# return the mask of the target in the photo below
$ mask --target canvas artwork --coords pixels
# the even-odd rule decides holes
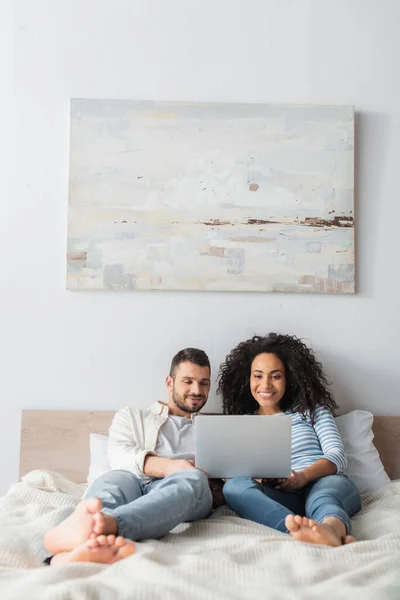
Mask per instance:
[[[70,167],[67,286],[71,290],[171,290],[351,293],[355,291],[354,260],[354,107],[336,106],[155,102],[75,99],[71,101],[70,140]]]

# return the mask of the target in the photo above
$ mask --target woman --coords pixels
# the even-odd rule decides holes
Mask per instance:
[[[269,415],[274,418],[286,413],[292,416],[292,475],[284,480],[255,480],[249,477],[236,477],[227,481],[223,490],[227,504],[240,516],[290,534],[297,540],[311,543],[338,546],[355,541],[351,533],[350,517],[361,509],[360,496],[356,486],[343,474],[347,461],[343,445],[333,415],[337,406],[327,387],[327,382],[320,363],[316,359],[311,349],[294,336],[271,333],[265,337],[255,336],[234,348],[220,367],[218,393],[222,394],[224,414],[250,414]]]

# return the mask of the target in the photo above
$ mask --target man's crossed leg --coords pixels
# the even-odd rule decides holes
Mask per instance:
[[[116,470],[108,472],[96,479],[86,492],[86,497],[67,518],[45,535],[44,543],[47,550],[52,556],[51,565],[79,561],[100,562],[110,564],[133,554],[135,550],[135,541],[163,536],[180,523],[206,518],[212,512],[212,496],[206,475],[197,469],[182,469],[164,478],[152,480],[148,483],[144,483],[128,471]]]

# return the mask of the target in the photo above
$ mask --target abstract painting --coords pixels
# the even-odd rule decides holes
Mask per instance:
[[[69,213],[67,262],[67,288],[75,290],[170,290],[351,293],[355,291],[354,256],[354,107],[341,106],[152,102],[77,99],[71,101]]]

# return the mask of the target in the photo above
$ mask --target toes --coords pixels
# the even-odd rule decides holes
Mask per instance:
[[[318,525],[318,523],[314,520],[312,519],[308,519],[308,526],[312,528]]]
[[[99,546],[106,546],[107,544],[107,536],[103,535],[99,535],[96,539]]]
[[[98,512],[94,514],[93,517],[96,524],[100,524],[103,525],[105,520],[104,515],[102,512]]]
[[[136,548],[135,544],[134,543],[130,541],[126,541],[126,544],[118,550],[118,558],[125,558],[131,555],[135,552]]]
[[[285,523],[286,527],[290,529],[293,528],[294,522],[295,524],[293,516],[289,514],[285,519]]]
[[[350,535],[346,535],[346,536],[344,540],[344,544],[347,544],[352,543],[356,541],[354,537]]]
[[[94,514],[94,524],[93,529],[94,533],[98,535],[102,533],[104,529],[105,521],[103,513],[97,512],[99,513]]]
[[[323,531],[321,524],[312,519],[309,519],[309,526],[313,533],[317,536],[321,536]]]
[[[303,518],[301,516],[297,515],[296,516],[295,514],[294,519],[298,526],[303,526]]]
[[[312,531],[314,534],[321,535],[321,528],[319,523],[312,519],[309,519],[309,527]]]
[[[311,529],[314,534],[318,536],[321,536],[322,534],[320,528],[316,523]]]
[[[86,500],[86,509],[91,513],[95,513],[100,511],[102,507],[102,503],[100,499],[96,497],[94,497]]]
[[[299,528],[299,526],[295,519],[297,518],[291,514],[287,516],[285,520],[285,524],[288,530],[292,532],[297,531]]]
[[[115,545],[119,547],[120,547],[124,546],[127,542],[124,537],[120,536],[118,536],[115,541]]]
[[[107,535],[107,543],[109,546],[114,545],[116,540],[115,535],[109,534],[111,535]]]

